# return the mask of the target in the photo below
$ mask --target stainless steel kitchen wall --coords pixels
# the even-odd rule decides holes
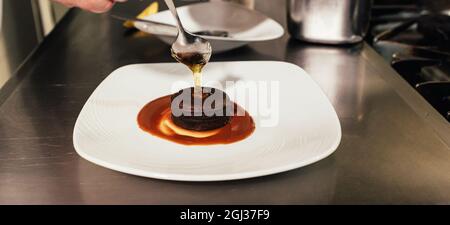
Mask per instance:
[[[42,36],[42,32],[40,29],[39,15],[36,14],[36,0],[1,0],[3,5],[2,8],[2,23],[0,33],[0,87],[2,87],[7,80],[14,74],[14,72],[25,59],[37,45]]]

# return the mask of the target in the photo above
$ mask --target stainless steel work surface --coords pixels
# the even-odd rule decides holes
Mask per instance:
[[[88,97],[105,76],[120,66],[135,63],[171,62],[169,47],[152,36],[126,32],[119,21],[111,20],[108,15],[95,15],[72,9],[59,25],[0,92],[0,203],[87,204],[277,204],[301,204],[430,203],[435,204],[450,203],[450,149],[445,141],[449,139],[441,129],[447,129],[443,119],[435,118],[431,106],[424,104],[420,96],[411,94],[409,86],[367,44],[343,48],[327,46],[317,46],[290,40],[287,35],[279,40],[255,44],[213,57],[213,61],[263,60],[277,60],[291,62],[304,68],[325,92],[336,109],[342,125],[343,137],[338,150],[328,158],[306,167],[277,175],[237,181],[200,183],[163,181],[128,175],[97,166],[79,157],[72,146],[72,131],[77,116]]]

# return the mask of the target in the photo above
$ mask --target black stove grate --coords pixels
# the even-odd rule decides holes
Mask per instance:
[[[435,108],[444,117],[450,122],[450,16],[442,14],[424,13],[424,11],[417,6],[413,7],[410,4],[406,6],[384,7],[378,7],[379,10],[374,14],[374,22],[372,26],[372,43],[375,49],[392,62],[393,68]]]

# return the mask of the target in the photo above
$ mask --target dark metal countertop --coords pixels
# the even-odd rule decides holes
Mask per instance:
[[[237,181],[201,183],[162,181],[123,174],[97,166],[79,157],[73,148],[72,133],[76,118],[86,100],[99,83],[115,69],[128,64],[141,63],[172,62],[168,47],[154,37],[147,35],[127,35],[120,22],[111,19],[106,15],[96,15],[72,9],[64,19],[21,68],[16,76],[0,90],[0,204],[171,204],[300,204],[431,203],[435,204],[450,203],[450,148],[446,131],[448,127],[418,95],[366,44],[347,48],[309,45],[291,40],[286,36],[278,40],[255,44],[213,57],[213,61],[262,60],[275,60],[291,62],[304,68],[323,89],[336,109],[342,123],[343,137],[340,146],[333,155],[312,165],[289,172],[265,177]],[[273,7],[261,7],[262,11]],[[283,17],[270,15],[279,19]]]

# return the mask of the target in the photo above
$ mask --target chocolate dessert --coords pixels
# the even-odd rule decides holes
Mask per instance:
[[[172,113],[171,117],[174,124],[185,129],[197,131],[204,131],[217,129],[223,127],[228,124],[233,112],[233,104],[227,94],[218,89],[207,87],[201,87],[201,93],[196,93],[193,87],[181,90],[171,96],[171,105]]]

